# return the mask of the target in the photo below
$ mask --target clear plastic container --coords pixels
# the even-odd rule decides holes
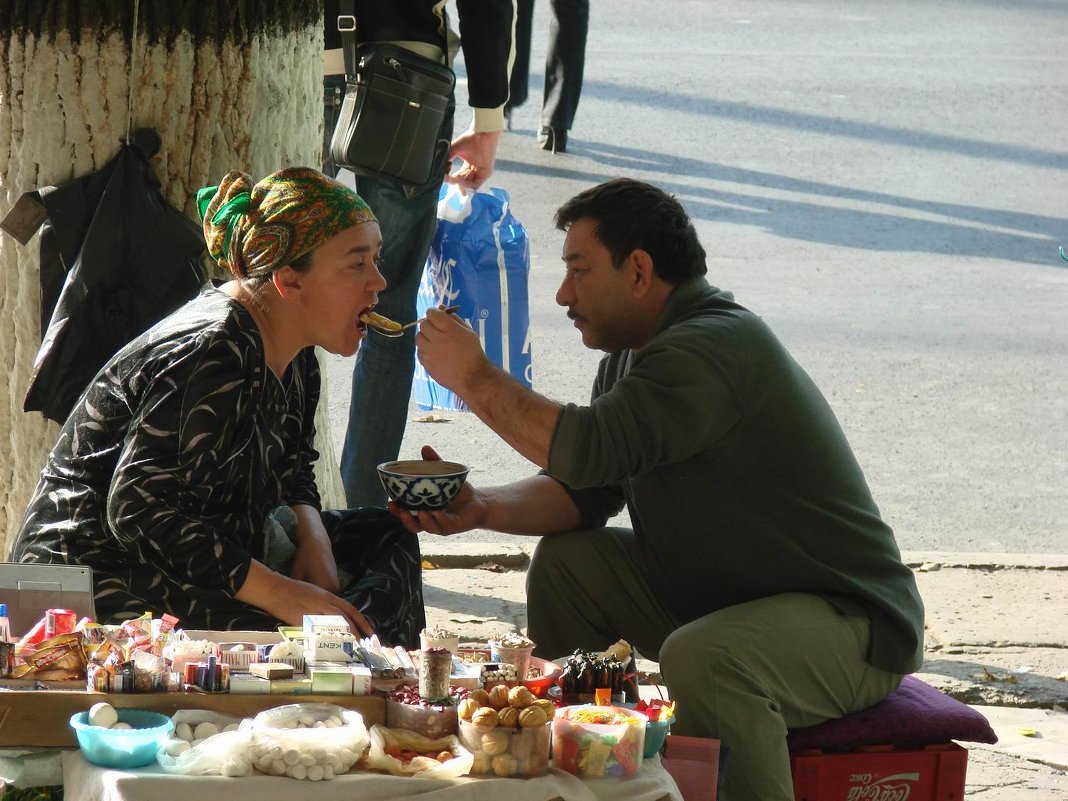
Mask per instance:
[[[552,721],[553,735],[553,766],[583,778],[598,778],[602,777],[631,778],[640,771],[643,757],[645,733],[647,718],[622,707],[584,705],[558,708]],[[600,718],[620,722],[586,722]]]
[[[412,731],[431,739],[458,733],[457,707],[449,705],[422,706],[404,703],[389,698],[386,702],[386,726],[391,729],[403,729]]]
[[[500,726],[489,728],[478,727],[468,721],[460,720],[459,737],[461,744],[474,755],[471,775],[526,778],[540,776],[548,772],[549,764],[552,721],[536,727],[513,728]]]

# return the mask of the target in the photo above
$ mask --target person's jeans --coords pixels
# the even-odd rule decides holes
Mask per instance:
[[[386,505],[386,495],[377,474],[377,464],[397,459],[406,424],[415,362],[414,327],[398,338],[387,338],[369,331],[360,346],[353,371],[349,418],[339,467],[349,508]],[[356,180],[357,193],[367,202],[378,219],[383,239],[381,271],[388,285],[380,295],[376,311],[402,324],[416,320],[416,299],[427,256],[436,228],[436,212],[441,178],[417,189],[397,182],[357,175]],[[451,138],[453,113],[449,111],[441,136]]]

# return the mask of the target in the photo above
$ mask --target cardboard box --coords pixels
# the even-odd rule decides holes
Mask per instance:
[[[262,711],[286,704],[301,703],[329,703],[360,712],[367,727],[385,723],[385,703],[383,697],[371,696],[284,695],[168,693],[120,694],[89,693],[82,691],[39,691],[0,691],[0,747],[77,747],[77,741],[68,721],[73,714],[87,710],[95,703],[105,701],[116,707],[131,707],[151,710],[172,716],[178,709],[204,709],[238,717],[250,717]]]
[[[907,799],[911,801],[963,801],[968,751],[952,742],[911,749],[880,746],[842,753],[797,753],[791,755],[795,801],[821,801],[825,799]]]

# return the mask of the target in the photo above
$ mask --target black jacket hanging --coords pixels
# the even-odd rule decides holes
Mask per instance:
[[[159,149],[159,137],[154,130],[137,130],[116,156],[100,170],[56,187],[39,188],[36,193],[47,214],[40,240],[42,345],[37,354],[23,410],[40,411],[48,418],[62,423],[95,374],[120,348],[197,294],[205,279],[200,259],[204,246],[202,233],[195,223],[165,200],[158,180],[148,161]]]

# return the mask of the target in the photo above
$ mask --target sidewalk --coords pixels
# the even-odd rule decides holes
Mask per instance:
[[[1068,555],[964,554],[905,552],[905,560],[915,571],[927,612],[926,659],[918,677],[985,714],[1000,740],[991,746],[968,743],[969,763],[966,798],[1005,801],[1047,801],[1068,797]],[[461,642],[483,643],[495,633],[526,629],[524,571],[537,540],[489,545],[424,537],[425,591],[428,623],[458,631]],[[659,683],[659,671],[655,662],[639,661],[646,683]]]

